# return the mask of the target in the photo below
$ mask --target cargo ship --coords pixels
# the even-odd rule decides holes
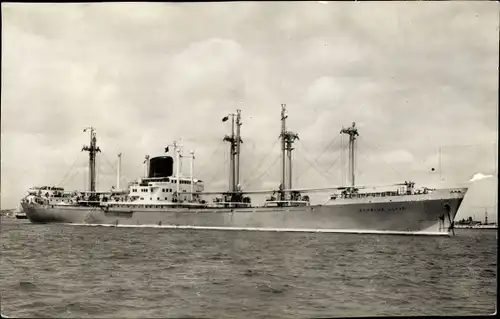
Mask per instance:
[[[145,156],[145,176],[129,184],[127,189],[107,192],[95,192],[95,158],[100,150],[97,145],[96,132],[92,127],[84,129],[90,131],[90,144],[81,150],[89,152],[89,191],[76,192],[67,200],[54,202],[54,197],[49,194],[32,193],[22,199],[21,204],[29,220],[34,223],[67,223],[91,225],[134,226],[157,226],[161,227],[242,230],[305,231],[328,232],[365,232],[416,233],[425,231],[448,235],[453,231],[455,217],[468,188],[431,189],[426,187],[416,188],[414,182],[408,181],[391,185],[363,187],[355,185],[355,143],[359,133],[355,123],[339,132],[349,137],[349,185],[323,188],[292,188],[292,156],[293,144],[298,138],[298,134],[288,130],[286,104],[281,104],[281,182],[276,189],[251,191],[242,189],[240,183],[240,145],[241,109],[224,117],[221,121],[225,122],[232,118],[231,134],[224,137],[224,141],[229,143],[230,161],[229,186],[227,190],[205,192],[204,181],[194,178],[194,150],[187,156],[183,155],[183,146],[175,142],[165,148],[166,155],[151,157]],[[311,204],[308,194],[312,192],[326,193],[324,204]],[[184,158],[190,159],[190,176],[184,176],[179,168]],[[251,196],[256,194],[268,194],[263,204],[253,204]]]

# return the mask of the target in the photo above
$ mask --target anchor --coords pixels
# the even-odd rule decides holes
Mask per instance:
[[[450,224],[448,228],[448,233],[451,229],[453,236],[455,236],[454,227],[454,222],[451,218],[450,212],[451,210],[451,208],[449,204],[445,204],[444,207],[445,207],[448,218]]]
[[[440,216],[439,219],[439,232],[444,231],[445,228],[444,223],[445,218],[444,214]]]

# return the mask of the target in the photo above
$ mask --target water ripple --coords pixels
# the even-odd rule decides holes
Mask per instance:
[[[5,275],[0,278],[2,313],[12,317],[131,318],[174,317],[235,318],[295,318],[345,316],[448,315],[470,315],[491,314],[496,310],[497,231],[457,230],[456,237],[426,237],[309,233],[235,232],[150,228],[77,227],[66,225],[38,225],[2,219],[0,272]]]

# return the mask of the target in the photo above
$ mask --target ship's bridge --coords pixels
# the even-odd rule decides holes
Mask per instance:
[[[184,176],[179,172],[179,178],[174,172],[174,159],[170,156],[158,156],[150,158],[146,155],[146,176],[138,181],[129,184],[129,196],[128,200],[134,201],[155,202],[162,201],[173,202],[183,202],[185,201],[192,202],[200,200],[200,193],[204,191],[204,184],[202,180],[196,179],[191,176],[188,177]]]
[[[190,194],[184,194],[194,192],[199,193],[204,191],[204,181],[195,179],[192,180],[188,178],[182,177],[179,178],[179,185],[177,185],[177,179],[174,177],[159,177],[157,178],[144,178],[138,183],[130,186],[130,192],[129,196],[134,200],[145,201],[187,201],[191,198]],[[194,194],[194,199],[198,199],[200,195]],[[177,194],[177,186],[179,186],[179,191]]]

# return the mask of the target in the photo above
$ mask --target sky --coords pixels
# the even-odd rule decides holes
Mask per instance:
[[[473,211],[496,210],[497,194],[498,80],[499,4],[495,2],[320,2],[132,3],[96,3],[72,4],[2,3],[1,184],[1,209],[14,208],[28,188],[34,185],[60,185],[70,189],[87,187],[88,155],[80,149],[90,138],[82,129],[95,126],[101,152],[98,156],[98,189],[107,189],[116,184],[117,153],[122,152],[122,184],[142,176],[144,155],[163,155],[164,147],[176,140],[184,144],[184,154],[195,150],[195,175],[205,181],[206,190],[223,190],[228,187],[228,145],[221,140],[230,130],[230,124],[220,120],[229,113],[242,109],[241,185],[247,190],[276,188],[280,181],[280,103],[287,103],[289,129],[300,134],[293,153],[293,187],[323,187],[341,185],[347,182],[340,129],[355,121],[360,133],[356,148],[356,183],[362,185],[383,185],[411,180],[423,187],[471,187],[458,217],[471,216]],[[469,183],[476,173],[494,176]],[[189,164],[184,162],[183,173],[189,174]]]

